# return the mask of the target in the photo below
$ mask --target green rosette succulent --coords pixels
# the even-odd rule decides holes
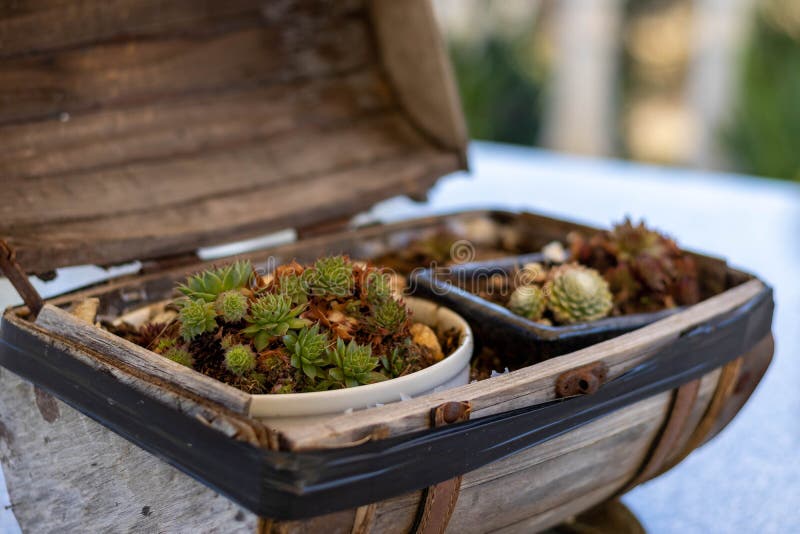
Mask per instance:
[[[388,275],[378,271],[375,271],[368,274],[366,278],[366,287],[367,301],[371,303],[381,302],[392,297],[392,286]]]
[[[319,324],[314,324],[311,328],[305,327],[297,332],[291,331],[283,337],[283,342],[291,357],[291,365],[300,370],[311,379],[324,376],[323,366],[327,365],[328,361],[325,351],[328,341],[327,334],[319,332]]]
[[[308,269],[304,272],[304,279],[308,286],[309,293],[316,296],[323,297],[329,296],[336,297],[346,297],[352,293],[354,286],[352,266],[343,256],[332,256],[318,259],[312,268]]]
[[[187,350],[181,347],[172,347],[167,350],[163,356],[181,365],[188,367],[192,367],[194,363],[194,359],[191,353]]]
[[[368,320],[374,329],[380,332],[391,334],[397,332],[405,323],[408,318],[408,314],[406,306],[393,298],[389,297],[372,305],[370,316]]]
[[[248,301],[246,296],[237,290],[230,290],[220,294],[215,301],[215,308],[218,315],[227,323],[236,323],[244,319],[247,314],[248,308]]]
[[[612,309],[613,301],[608,282],[595,270],[575,264],[566,264],[551,271],[551,279],[545,284],[545,291],[548,295],[547,305],[557,323],[570,324],[593,321],[607,316]]]
[[[273,338],[283,336],[290,330],[296,330],[308,325],[310,321],[298,317],[303,311],[306,305],[291,306],[291,298],[282,294],[266,294],[251,303],[250,312],[246,319],[250,325],[241,331],[242,333],[253,338],[254,345],[258,351],[263,350]]]
[[[546,297],[541,288],[535,285],[524,285],[516,288],[512,293],[507,304],[508,309],[517,315],[533,320],[537,320],[541,318],[546,308]]]
[[[252,264],[248,260],[236,262],[222,267],[201,272],[187,278],[186,283],[177,285],[177,291],[194,300],[203,300],[207,302],[214,302],[218,296],[225,292],[246,287],[253,272]]]
[[[253,371],[256,365],[256,360],[255,355],[249,346],[241,344],[237,344],[232,346],[225,351],[225,366],[228,371],[238,376],[243,376]]]
[[[303,276],[292,272],[284,274],[279,277],[277,286],[279,293],[288,296],[291,300],[292,305],[304,304],[308,302],[308,285]]]
[[[378,358],[372,356],[372,351],[370,345],[361,345],[352,340],[346,345],[340,337],[335,346],[327,350],[328,359],[335,366],[327,371],[332,380],[347,387],[355,387],[360,385],[372,383],[387,379],[384,375],[374,371],[379,362]]]
[[[202,334],[208,332],[212,332],[217,328],[215,307],[213,302],[208,302],[201,300],[186,299],[181,302],[178,319],[180,323],[180,334],[187,342]]]

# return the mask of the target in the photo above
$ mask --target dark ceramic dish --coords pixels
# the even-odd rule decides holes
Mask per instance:
[[[678,312],[683,308],[674,308],[655,312],[604,318],[593,322],[559,326],[550,326],[538,323],[517,315],[501,305],[487,300],[465,289],[466,283],[480,276],[487,277],[496,274],[509,274],[526,263],[543,261],[543,254],[535,253],[480,262],[466,263],[450,267],[443,271],[425,270],[414,274],[412,284],[414,294],[435,300],[455,310],[467,320],[475,333],[478,341],[501,350],[507,355],[515,355],[513,364],[529,365],[556,356],[566,354],[639,328]]]

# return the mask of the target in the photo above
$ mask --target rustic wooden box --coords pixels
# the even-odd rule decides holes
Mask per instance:
[[[703,302],[631,333],[502,376],[380,408],[318,420],[258,420],[249,416],[247,394],[193,372],[179,373],[154,355],[69,316],[68,307],[86,297],[100,298],[100,314],[112,316],[168,295],[174,281],[201,267],[193,255],[196,248],[286,228],[298,229],[298,241],[249,254],[253,261],[307,259],[335,251],[370,259],[444,227],[470,240],[482,239],[487,226],[533,250],[579,226],[530,214],[475,212],[341,231],[341,222],[378,200],[398,193],[421,197],[436,177],[464,166],[465,131],[447,64],[428,2],[383,0],[196,3],[179,1],[111,4],[89,0],[68,5],[33,5],[0,13],[2,82],[15,96],[0,102],[3,182],[0,264],[30,305],[5,312],[0,335],[0,450],[15,514],[24,530],[311,531],[322,528],[332,532],[485,531],[531,532],[552,525],[671,467],[726,425],[751,393],[771,359],[771,289],[752,277]],[[22,274],[82,263],[112,264],[144,259],[143,272],[40,303]],[[352,480],[327,488],[313,482],[314,469],[338,454],[352,462],[354,451],[377,457],[407,451],[406,468],[393,463],[371,473],[384,483]],[[556,381],[600,367],[606,383],[593,395],[556,400]],[[432,413],[469,405],[472,420],[433,430]],[[706,258],[707,276],[739,277],[718,260]]]

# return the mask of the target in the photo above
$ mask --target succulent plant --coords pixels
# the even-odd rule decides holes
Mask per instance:
[[[153,350],[160,354],[164,354],[168,350],[175,346],[177,343],[177,339],[170,337],[159,338]]]
[[[307,376],[312,379],[323,376],[324,372],[322,368],[328,363],[325,351],[328,341],[327,334],[319,332],[319,325],[315,324],[311,327],[305,327],[297,332],[290,332],[283,337],[283,341],[291,356],[291,365],[300,370]]]
[[[185,284],[179,284],[177,288],[179,292],[194,300],[200,299],[209,302],[214,302],[220,294],[232,290],[246,287],[253,273],[253,269],[250,261],[237,261],[237,262],[215,269],[204,271],[195,275],[188,277]]]
[[[408,318],[408,312],[404,303],[398,301],[391,297],[388,297],[372,305],[369,320],[370,323],[377,331],[382,333],[393,334],[405,324]]]
[[[572,263],[560,266],[550,271],[550,279],[545,285],[544,291],[547,295],[547,307],[551,311],[557,323],[570,324],[593,321],[606,316],[611,311],[613,304],[612,298],[607,281],[596,270]]]
[[[516,288],[512,293],[507,304],[508,309],[514,313],[532,320],[537,320],[541,318],[545,311],[547,298],[541,288],[535,285],[524,285]]]
[[[391,282],[388,275],[379,271],[373,271],[367,274],[365,279],[366,297],[368,302],[373,303],[383,301],[392,297],[393,292]]]
[[[251,302],[250,313],[245,319],[250,325],[242,330],[243,334],[253,337],[254,345],[258,351],[262,351],[273,338],[283,336],[291,329],[299,329],[309,324],[309,320],[298,318],[305,308],[305,305],[299,305],[293,308],[290,297],[280,294],[267,294]]]
[[[188,367],[192,367],[194,363],[194,359],[192,355],[189,351],[184,348],[180,347],[172,347],[167,350],[163,355],[167,358],[181,365]]]
[[[207,302],[203,300],[185,299],[180,303],[180,309],[178,317],[180,324],[180,332],[182,337],[187,341],[191,340],[200,335],[207,332],[212,332],[217,328],[215,307],[213,302]]]
[[[229,348],[225,351],[225,357],[224,361],[226,369],[230,372],[238,376],[243,376],[249,373],[255,369],[256,363],[255,355],[249,346],[241,344],[237,344]]]
[[[319,258],[314,264],[313,268],[304,271],[304,278],[308,285],[310,294],[320,297],[330,296],[335,297],[346,297],[352,293],[354,286],[353,269],[345,257],[341,256]]]
[[[405,371],[408,366],[407,355],[410,343],[405,344],[400,346],[396,346],[387,354],[379,356],[381,363],[385,371],[393,378],[401,376]]]
[[[700,290],[696,265],[692,257],[680,249],[673,240],[645,226],[643,222],[635,225],[628,218],[610,231],[600,232],[588,238],[579,233],[569,235],[571,259],[598,270],[606,279],[614,296],[614,311],[618,314],[641,313],[682,305],[690,305],[700,301]]]
[[[279,276],[277,284],[278,292],[289,297],[291,301],[292,305],[305,304],[308,300],[308,285],[303,276],[293,272],[289,272]]]
[[[249,393],[291,393],[357,386],[403,375],[426,367],[445,357],[435,332],[424,325],[410,322],[410,312],[403,301],[394,296],[401,279],[382,272],[371,264],[352,261],[343,255],[320,259],[311,267],[292,262],[276,267],[272,273],[250,279],[254,273],[249,262],[240,262],[190,276],[177,288],[181,295],[150,323],[138,328],[120,329],[121,335],[163,356],[230,384]]]
[[[218,315],[227,323],[236,323],[242,320],[246,316],[248,309],[248,301],[246,296],[237,290],[230,290],[222,293],[218,296],[215,302],[215,308]]]
[[[342,339],[338,339],[336,345],[328,349],[327,353],[329,361],[335,366],[327,371],[332,380],[347,387],[353,387],[364,384],[385,380],[385,376],[374,371],[378,364],[380,359],[373,357],[370,345],[361,345],[352,340],[346,345]]]

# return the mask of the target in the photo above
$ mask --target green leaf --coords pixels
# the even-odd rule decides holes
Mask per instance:
[[[329,376],[334,380],[340,382],[344,380],[344,376],[342,370],[339,368],[332,368],[328,370],[328,371]]]
[[[311,321],[306,319],[300,318],[295,319],[291,319],[287,322],[288,328],[286,329],[300,329],[311,324]]]
[[[365,381],[366,384],[380,382],[390,379],[381,373],[373,371],[374,372],[370,372]]]
[[[270,338],[266,331],[260,331],[254,338],[254,343],[256,350],[260,352],[260,351],[264,350],[269,343]]]
[[[262,329],[261,326],[257,325],[252,325],[247,327],[242,330],[242,333],[246,335],[255,335],[259,333]]]
[[[360,385],[361,385],[357,380],[353,378],[348,377],[346,378],[345,379],[345,383],[346,387],[356,387]]]

